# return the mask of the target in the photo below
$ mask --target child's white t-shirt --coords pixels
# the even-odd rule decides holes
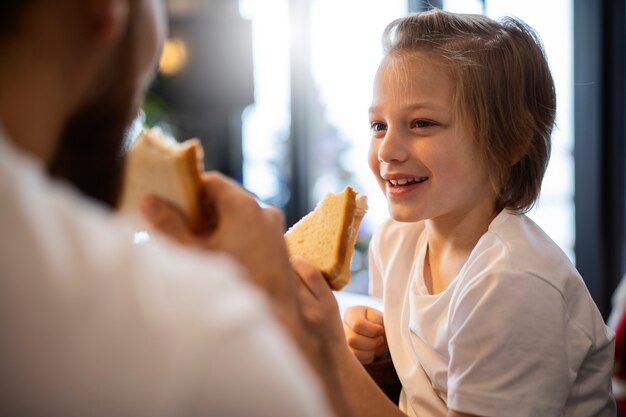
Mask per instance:
[[[430,295],[423,280],[423,266],[427,245],[424,223],[400,223],[388,219],[375,234],[370,245],[370,290],[373,296],[383,297],[385,328],[391,355],[403,388],[399,406],[410,416],[445,416],[448,409],[484,416],[615,416],[615,405],[610,386],[614,347],[614,334],[605,325],[582,279],[567,257],[549,237],[528,217],[503,211],[494,219],[457,276],[444,292]]]

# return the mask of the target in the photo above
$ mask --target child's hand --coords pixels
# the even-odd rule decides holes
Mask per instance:
[[[344,315],[343,323],[346,340],[350,348],[361,363],[366,364],[373,362],[378,357],[386,353],[388,349],[383,320],[383,312],[366,306],[355,306],[347,309]]]

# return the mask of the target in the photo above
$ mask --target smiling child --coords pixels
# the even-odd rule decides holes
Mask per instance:
[[[553,81],[538,36],[525,23],[510,17],[497,22],[483,16],[461,15],[435,10],[392,21],[383,38],[385,55],[377,72],[369,115],[372,135],[368,162],[388,202],[390,217],[374,235],[370,248],[371,294],[383,298],[384,312],[365,307],[351,308],[344,315],[344,331],[350,351],[364,364],[389,350],[403,387],[398,408],[383,399],[344,355],[341,364],[346,376],[343,391],[365,415],[453,416],[615,416],[615,404],[609,387],[615,338],[604,323],[578,272],[560,248],[525,214],[536,201],[549,158],[556,103]],[[299,273],[311,289],[311,274]],[[315,298],[327,301],[319,286]],[[345,349],[334,338],[338,351]]]

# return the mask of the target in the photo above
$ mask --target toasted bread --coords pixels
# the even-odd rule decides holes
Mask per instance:
[[[359,226],[367,209],[367,200],[365,196],[357,197],[356,191],[350,187],[346,187],[342,192],[328,194],[318,204],[313,211],[306,215],[286,232],[285,237],[290,255],[302,256],[318,268],[334,290],[339,290],[349,283],[350,277],[350,264],[353,254]]]
[[[143,132],[129,149],[127,155],[122,195],[119,207],[119,211],[138,216],[141,202],[148,196],[153,195],[164,199],[177,206],[186,217],[192,229],[196,229],[200,221],[199,190],[203,169],[203,149],[198,139],[192,139],[179,143],[174,139],[165,135],[158,127]]]

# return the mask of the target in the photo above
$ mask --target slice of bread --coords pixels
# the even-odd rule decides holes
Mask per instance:
[[[350,264],[354,251],[354,247],[358,233],[358,229],[367,209],[367,200],[365,196],[357,197],[356,191],[350,187],[346,187],[342,192],[328,194],[318,204],[313,211],[306,215],[286,232],[285,237],[288,249],[291,255],[302,256],[318,268],[334,290],[339,290],[349,283],[350,277]]]
[[[122,195],[119,207],[120,211],[140,218],[140,207],[142,202],[147,196],[154,195],[169,201],[180,209],[186,216],[192,229],[197,228],[200,219],[199,202],[199,191],[201,180],[201,174],[204,170],[203,165],[203,149],[198,139],[192,139],[179,143],[175,139],[165,135],[158,127],[143,132],[130,147],[127,153]]]

